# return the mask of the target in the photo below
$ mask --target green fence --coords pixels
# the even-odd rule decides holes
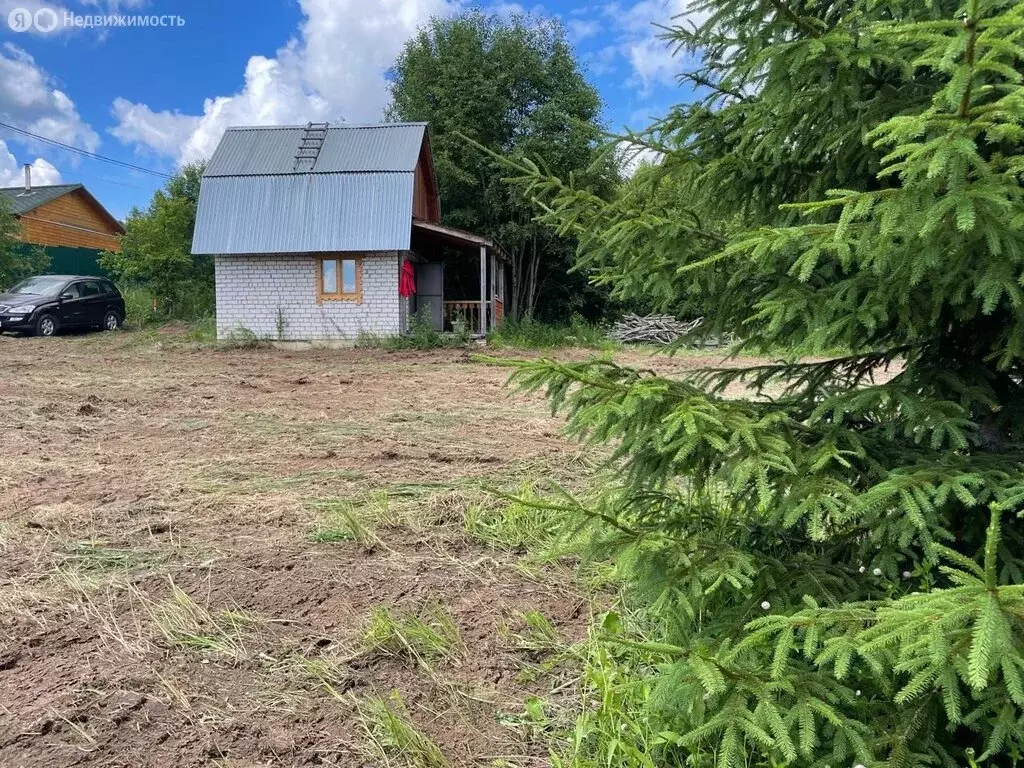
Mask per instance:
[[[96,249],[56,246],[46,246],[42,248],[49,257],[49,265],[45,271],[48,274],[59,274],[110,277],[109,273],[102,269],[98,262],[98,256],[103,251]],[[41,246],[22,244],[22,248],[38,248]]]
[[[49,274],[65,274],[109,277],[108,273],[99,266],[98,257],[102,251],[95,249],[49,246],[44,249],[50,258],[50,264],[48,270]]]

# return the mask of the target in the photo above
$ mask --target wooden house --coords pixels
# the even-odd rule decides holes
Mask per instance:
[[[19,222],[19,237],[23,243],[44,247],[51,259],[50,271],[54,273],[85,274],[103,275],[95,260],[101,251],[120,251],[120,236],[125,233],[122,224],[102,206],[82,184],[70,184],[35,186],[31,185],[30,170],[26,167],[26,183],[18,187],[0,188],[0,195],[7,209]]]

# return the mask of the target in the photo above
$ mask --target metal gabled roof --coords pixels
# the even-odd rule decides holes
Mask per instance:
[[[415,172],[426,138],[426,123],[392,123],[366,126],[329,126],[312,169],[306,162],[296,171],[296,158],[308,128],[304,126],[228,128],[204,172],[191,252],[211,255],[404,250],[410,249]]]
[[[83,185],[79,183],[69,184],[33,186],[27,193],[23,186],[0,188],[0,196],[6,201],[10,214],[21,215],[78,189],[82,189]]]
[[[393,123],[365,126],[330,126],[313,170],[299,171],[305,173],[386,172],[413,172],[417,163],[426,130],[426,123]],[[306,128],[302,126],[280,126],[276,127],[240,127],[227,129],[204,173],[205,177],[295,174],[295,157]]]
[[[198,210],[192,253],[213,255],[248,254],[278,254],[316,252],[409,250],[410,246],[413,185],[411,173],[300,173],[276,175],[204,178]]]

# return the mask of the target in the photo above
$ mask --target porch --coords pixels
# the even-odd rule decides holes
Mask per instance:
[[[482,324],[481,321],[483,317],[487,318],[488,328],[494,328],[502,322],[504,315],[503,301],[497,298],[492,301],[479,302],[475,300],[443,301],[443,330],[450,331],[461,321],[465,323],[467,328],[477,333]]]
[[[415,255],[416,289],[412,310],[414,314],[424,313],[437,331],[451,331],[462,325],[474,336],[483,337],[503,321],[506,296],[506,254],[499,244],[487,238],[456,228],[413,219],[413,251]],[[446,280],[446,269],[462,272],[461,276],[471,275],[473,284],[479,282],[467,291],[465,280]],[[446,258],[445,247],[470,255],[470,260],[456,264],[454,259]],[[462,298],[446,296],[449,291]],[[476,294],[466,297],[468,291]],[[451,290],[456,286],[462,290]]]

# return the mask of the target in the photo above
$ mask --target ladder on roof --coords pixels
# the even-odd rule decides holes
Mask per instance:
[[[328,133],[329,124],[308,122],[300,142],[298,152],[295,156],[294,171],[304,170],[312,171],[315,165]]]

